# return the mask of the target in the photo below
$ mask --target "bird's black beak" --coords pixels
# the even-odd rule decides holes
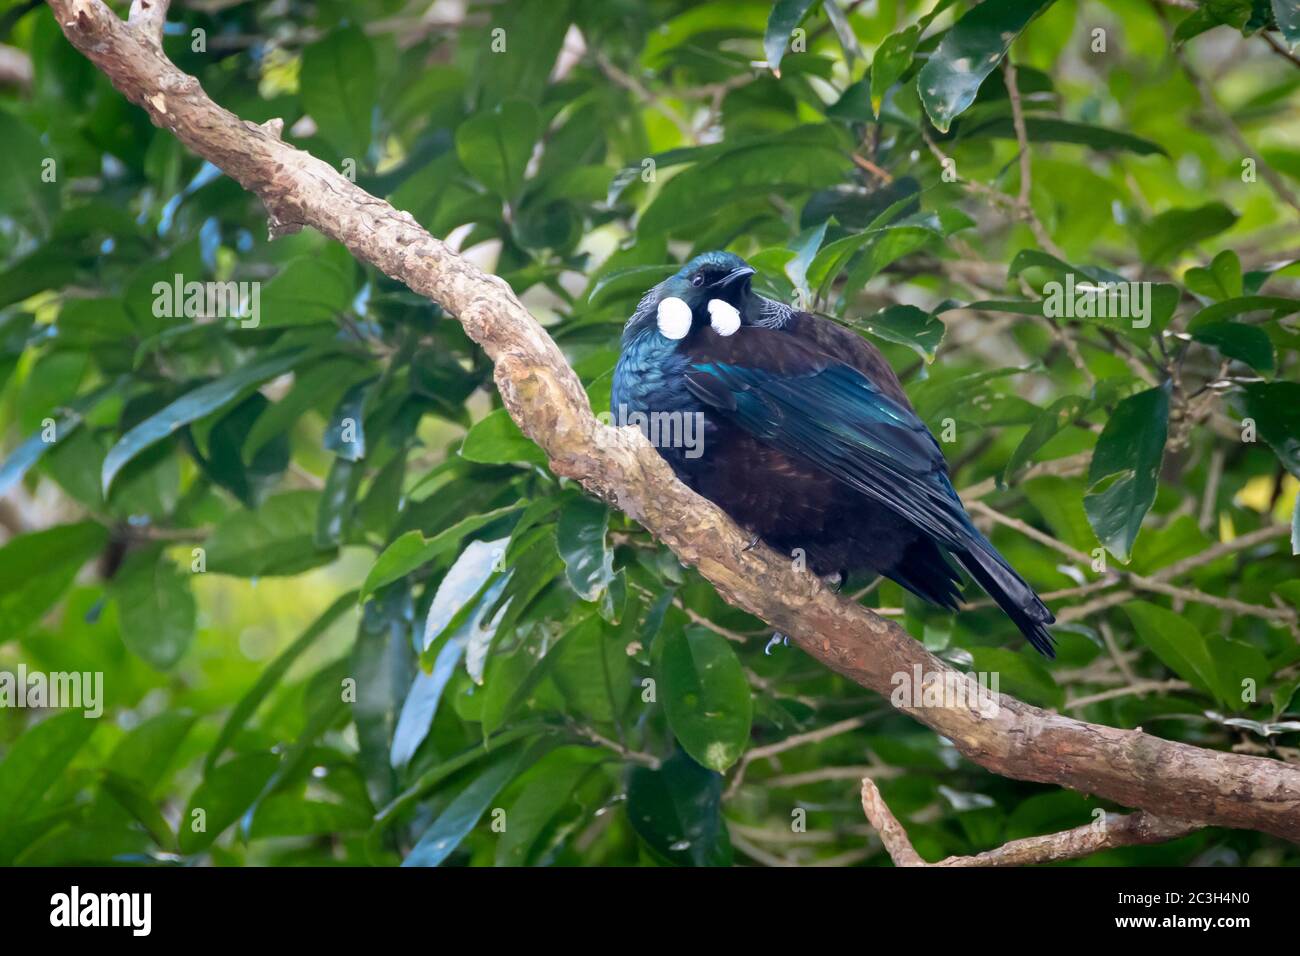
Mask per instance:
[[[730,288],[739,284],[746,283],[749,278],[755,274],[755,270],[752,267],[746,266],[735,269],[713,284],[721,288]]]
[[[713,287],[719,296],[738,308],[742,308],[748,297],[750,286],[750,278],[755,274],[755,270],[747,265],[735,269],[714,283]]]

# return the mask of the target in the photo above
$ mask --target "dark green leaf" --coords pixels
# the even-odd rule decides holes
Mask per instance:
[[[581,495],[570,500],[560,513],[556,534],[557,548],[565,563],[567,580],[579,597],[588,602],[598,599],[613,579],[612,559],[613,555],[606,542],[609,514],[603,503]]]
[[[743,753],[748,743],[753,709],[752,694],[742,666],[725,638],[707,628],[688,628],[661,636],[655,643],[657,666],[665,710],[670,727],[685,750],[704,767],[721,772],[731,766]]]
[[[498,793],[536,754],[536,748],[521,744],[507,750],[498,757],[453,799],[422,835],[420,839],[402,863],[403,867],[438,866],[456,849],[486,811]]]
[[[1275,365],[1273,345],[1267,333],[1258,327],[1229,322],[1221,322],[1201,325],[1192,334],[1197,341],[1214,347],[1223,355],[1243,362],[1260,372],[1271,372]]]
[[[1136,236],[1139,251],[1144,261],[1153,265],[1161,265],[1173,259],[1179,252],[1229,229],[1237,222],[1238,215],[1223,203],[1216,201],[1195,208],[1173,209],[1159,214],[1136,228]]]
[[[695,763],[684,751],[677,751],[658,770],[636,765],[630,770],[628,778],[627,816],[635,831],[658,856],[678,865],[707,866],[729,866],[733,857],[727,828],[721,813],[722,776]]]
[[[1093,452],[1084,502],[1089,521],[1100,542],[1121,562],[1127,562],[1144,517],[1154,501],[1167,432],[1169,411],[1169,387],[1163,386],[1137,393],[1120,402],[1107,422]]]
[[[117,602],[123,641],[132,652],[159,670],[170,670],[187,651],[194,637],[198,610],[190,586],[190,572],[180,570],[164,555],[161,547],[157,546],[130,554],[113,582],[112,593]]]
[[[338,150],[342,158],[351,158],[359,165],[363,163],[369,148],[378,87],[375,55],[369,39],[360,27],[351,26],[338,29],[303,50],[300,83],[303,106],[315,121],[322,136]]]
[[[291,369],[301,358],[302,352],[295,350],[270,356],[243,366],[223,377],[193,390],[128,431],[109,452],[103,463],[101,480],[103,491],[106,496],[114,478],[128,463],[143,451],[185,426],[229,404],[252,388]]]
[[[502,199],[508,201],[515,199],[522,185],[525,171],[539,132],[539,121],[536,108],[528,103],[516,100],[504,103],[494,110],[478,114],[462,123],[456,132],[456,150],[462,164],[476,179]]]
[[[1003,0],[997,3],[984,3],[967,12],[943,37],[938,48],[918,74],[917,87],[922,104],[936,129],[946,133],[952,121],[972,104],[983,81],[1007,52],[1012,42],[1031,20],[1050,4],[1052,0]]]
[[[776,0],[769,17],[764,38],[764,49],[769,67],[776,76],[780,77],[780,65],[791,42],[793,32],[816,5],[820,4],[822,0]]]

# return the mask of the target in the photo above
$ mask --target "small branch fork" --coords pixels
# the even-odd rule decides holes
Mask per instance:
[[[1037,864],[1082,858],[1103,850],[1164,842],[1185,836],[1201,828],[1200,824],[1178,819],[1160,817],[1144,811],[1126,815],[1107,814],[1096,823],[1052,834],[1011,841],[996,849],[970,856],[951,856],[935,863],[927,863],[914,849],[904,828],[887,806],[878,789],[868,776],[862,779],[861,797],[864,813],[896,866],[913,867],[987,867]]]
[[[322,161],[280,140],[275,124],[248,123],[211,101],[195,78],[180,71],[163,55],[155,34],[165,16],[165,5],[140,6],[134,25],[119,18],[100,0],[47,0],[64,35],[129,99],[143,108],[152,121],[260,198],[280,231],[309,226],[346,246],[356,257],[447,309],[494,363],[494,378],[504,405],[523,432],[547,453],[553,473],[580,481],[588,491],[626,512],[714,585],[724,599],[766,621],[826,667],[888,698],[899,673],[923,672],[928,680],[962,680],[965,676],[934,656],[898,625],[832,593],[821,581],[765,547],[747,548],[748,537],[720,509],[683,486],[638,429],[606,427],[596,420],[580,381],[555,343],[501,278],[484,273],[425,230],[408,214],[373,196]],[[905,704],[899,709],[948,739],[969,760],[1003,776],[1067,787],[1166,818],[1252,829],[1300,842],[1300,769],[1277,760],[1201,748],[1130,730],[1079,721],[1000,694],[995,714],[967,703]]]
[[[161,43],[170,0],[132,0],[128,16],[128,26],[135,30],[141,38],[161,47]]]

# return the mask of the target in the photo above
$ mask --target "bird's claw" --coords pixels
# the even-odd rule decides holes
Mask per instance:
[[[747,552],[756,547],[760,539],[759,535],[755,534],[746,545],[742,548],[742,552]]]

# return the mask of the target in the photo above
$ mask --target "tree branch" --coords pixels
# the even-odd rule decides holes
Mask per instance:
[[[308,225],[348,247],[356,257],[446,308],[494,362],[496,383],[509,414],[548,455],[553,473],[573,478],[638,521],[714,585],[725,599],[769,622],[819,661],[867,688],[889,696],[895,675],[921,672],[928,680],[962,678],[898,626],[834,595],[811,573],[795,570],[789,560],[762,547],[747,549],[748,537],[719,510],[677,481],[667,464],[636,429],[601,426],[594,417],[581,384],[558,348],[503,281],[480,271],[422,228],[411,216],[370,195],[323,162],[280,141],[270,128],[241,120],[209,99],[200,86],[98,0],[49,0],[64,34],[130,99],[145,109],[152,120],[262,199],[277,230]],[[904,711],[946,737],[970,760],[1004,776],[1061,785],[1163,815],[1258,830],[1300,842],[1300,769],[1278,761],[1193,747],[1144,734],[1076,721],[1001,695],[994,711],[963,700],[932,706],[905,704]]]
[[[896,866],[980,867],[1029,865],[1081,858],[1106,849],[1157,843],[1179,838],[1200,829],[1200,825],[1183,820],[1159,817],[1144,811],[1127,815],[1106,814],[1100,822],[1053,834],[1012,841],[996,849],[971,856],[952,856],[932,864],[925,861],[913,848],[904,828],[891,812],[870,778],[862,778],[862,805],[869,822],[875,829]]]
[[[136,29],[141,37],[160,46],[161,42],[170,0],[132,0],[128,16],[128,25]]]

